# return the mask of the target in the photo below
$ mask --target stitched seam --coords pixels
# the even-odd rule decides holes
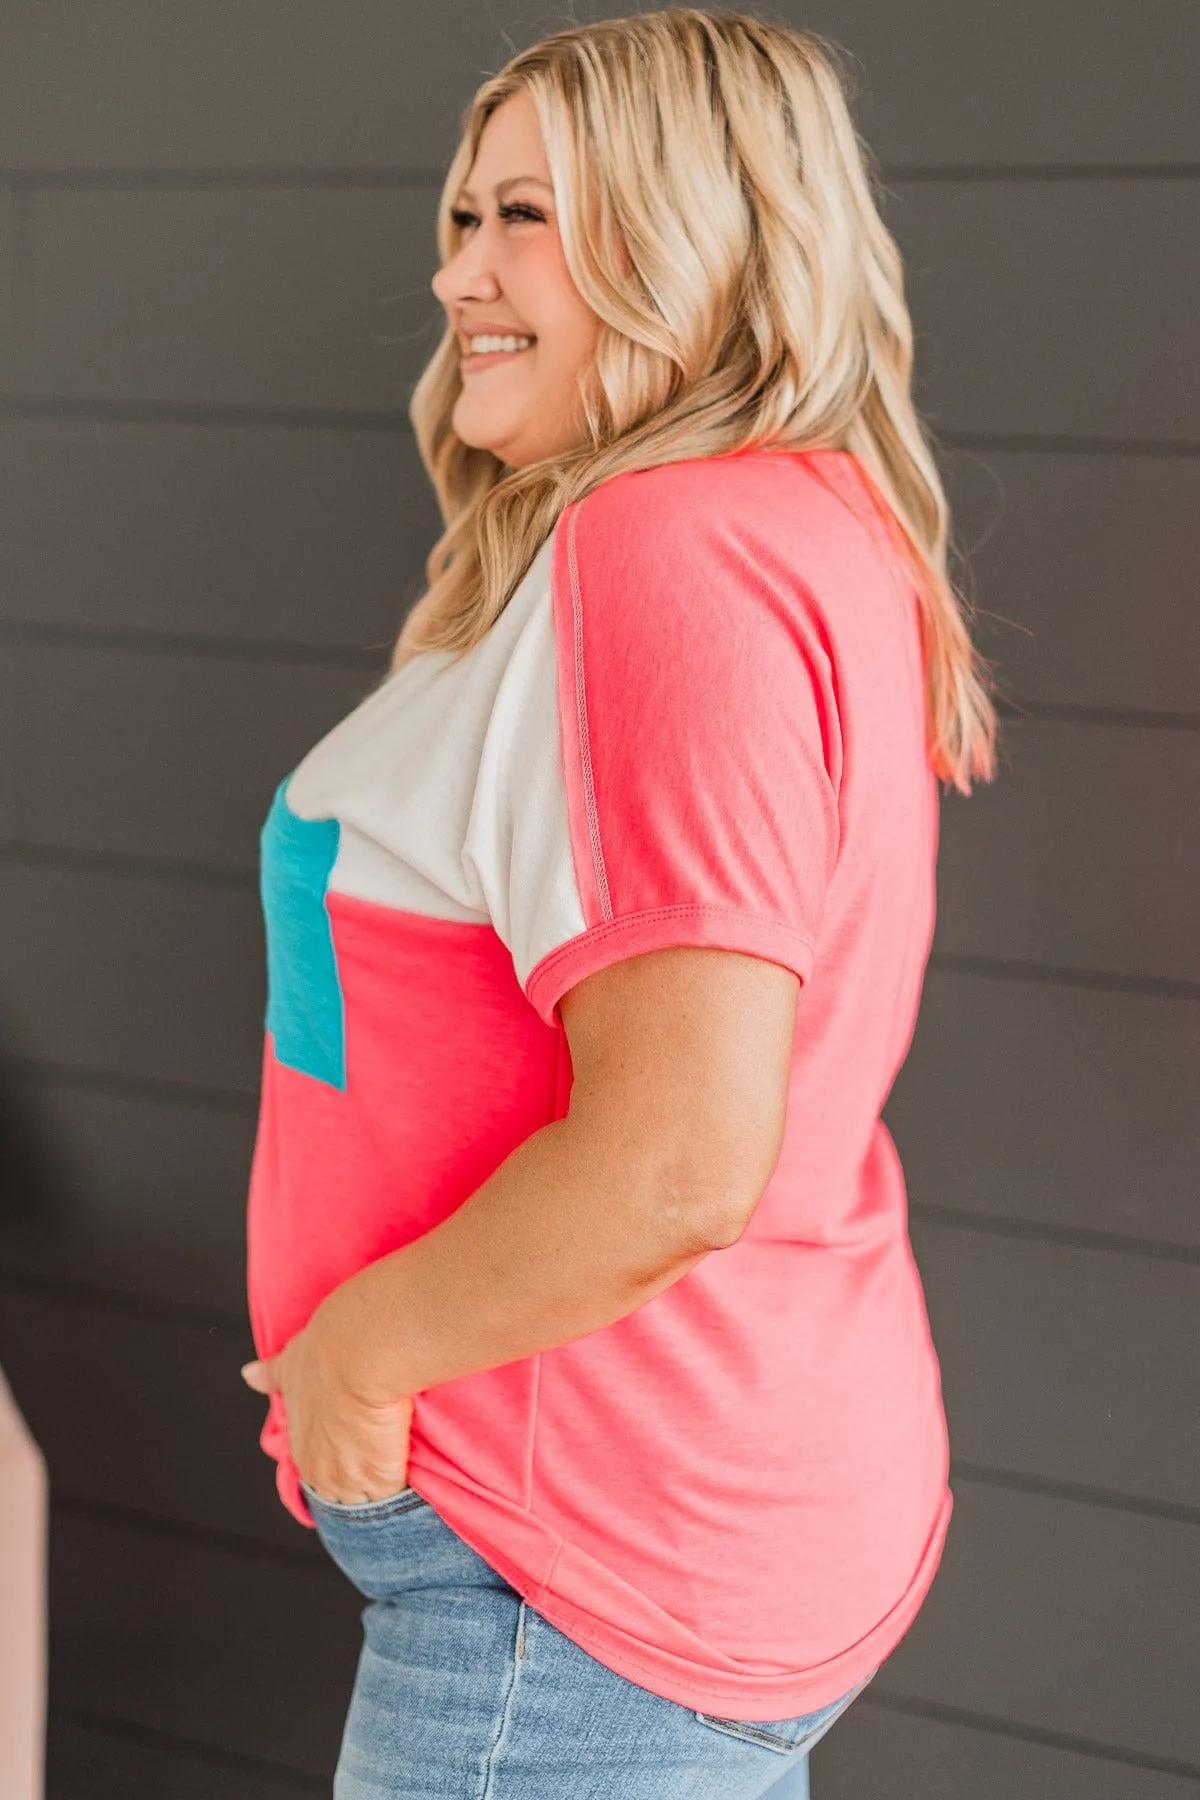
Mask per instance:
[[[533,1511],[533,1495],[536,1460],[536,1445],[542,1364],[542,1353],[538,1352],[535,1358],[532,1374],[532,1389],[529,1431],[529,1444],[526,1464],[524,1505],[527,1511]]]
[[[746,1722],[727,1721],[697,1710],[695,1716],[703,1723],[713,1729],[778,1753],[786,1754],[800,1747],[805,1741],[804,1735],[793,1742],[764,1730],[758,1729]]]
[[[489,1800],[495,1793],[493,1778],[497,1768],[497,1758],[505,1739],[519,1672],[521,1657],[519,1650],[524,1631],[527,1602],[522,1598],[517,1613],[516,1636],[512,1652],[512,1674],[502,1711],[499,1731],[489,1753],[480,1800]]]
[[[835,1724],[870,1683],[877,1670],[836,1701],[812,1715],[806,1715],[811,1721],[807,1729],[797,1738],[790,1740],[770,1730],[768,1725],[735,1720],[697,1710],[694,1715],[705,1724],[734,1736],[742,1736],[767,1748],[788,1753],[812,1744]]]
[[[322,1500],[319,1496],[311,1495],[311,1499],[319,1506],[336,1518],[368,1523],[391,1518],[396,1515],[430,1503],[422,1496],[416,1495],[410,1496],[407,1492],[402,1496],[388,1502],[357,1504],[344,1504]],[[306,1499],[310,1497],[311,1491],[305,1488]]]
[[[568,554],[571,585],[573,628],[574,668],[578,728],[587,822],[594,873],[599,893],[602,916],[606,921],[613,917],[602,848],[595,795],[587,717],[584,660],[582,603],[576,551],[576,524],[579,510],[577,506],[571,515],[568,537]]]
[[[674,918],[709,918],[747,921],[781,933],[815,951],[815,938],[800,929],[749,908],[699,902],[652,908],[608,920],[604,926],[587,927],[546,955],[531,971],[531,976],[544,967],[548,968],[568,952],[601,936],[606,938],[639,924]]]
[[[562,1549],[564,1541],[561,1536],[556,1546],[552,1560],[538,1591],[539,1603],[543,1602],[550,1591],[550,1583]]]

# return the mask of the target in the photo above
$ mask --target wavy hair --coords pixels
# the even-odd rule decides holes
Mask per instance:
[[[928,439],[912,400],[913,336],[899,250],[876,208],[873,164],[852,123],[837,46],[815,34],[739,13],[674,7],[568,27],[530,46],[480,86],[464,113],[463,136],[443,186],[436,227],[442,264],[455,255],[460,233],[450,216],[491,112],[522,89],[536,108],[555,197],[564,261],[580,294],[602,321],[594,358],[579,380],[588,439],[567,452],[517,468],[457,437],[450,419],[462,385],[456,331],[449,327],[412,390],[408,414],[446,526],[425,562],[426,588],[410,611],[392,655],[392,668],[420,650],[469,651],[497,619],[565,507],[614,474],[756,447],[847,450],[867,472],[891,539],[910,565],[920,600],[930,760],[940,779],[964,793],[994,776],[997,723],[990,666],[971,643],[967,603],[950,579],[950,512]]]

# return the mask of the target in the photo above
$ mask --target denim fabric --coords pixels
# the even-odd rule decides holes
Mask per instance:
[[[808,1753],[867,1683],[814,1713],[765,1723],[732,1720],[677,1704],[638,1686],[603,1665],[544,1619],[410,1487],[380,1501],[355,1505],[323,1501],[305,1484],[304,1492],[325,1550],[369,1602],[363,1612],[364,1638],[334,1781],[333,1800],[614,1800],[809,1800]]]

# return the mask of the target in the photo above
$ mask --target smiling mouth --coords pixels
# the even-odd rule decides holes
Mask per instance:
[[[460,355],[460,364],[466,371],[516,359],[534,348],[537,340],[535,339],[518,350],[478,352],[463,351]]]

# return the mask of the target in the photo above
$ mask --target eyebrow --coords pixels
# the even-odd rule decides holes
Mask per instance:
[[[494,190],[495,194],[499,196],[510,187],[524,181],[531,182],[552,193],[552,187],[541,178],[526,174],[513,176],[497,184]],[[475,197],[472,191],[464,187],[459,192],[458,198],[473,201]]]

